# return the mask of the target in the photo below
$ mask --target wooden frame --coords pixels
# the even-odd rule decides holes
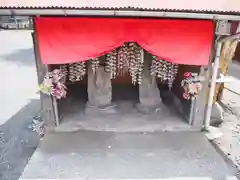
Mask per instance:
[[[57,104],[56,101],[54,104],[54,99],[50,96],[45,95],[41,93],[40,94],[41,107],[40,112],[41,116],[43,119],[48,129],[52,129],[57,125],[59,125],[59,121]],[[45,75],[48,71],[48,65],[46,65],[42,64],[42,62],[40,56],[38,43],[37,34],[35,30],[35,23],[33,26],[33,30],[32,35],[34,52],[36,65],[37,74],[38,80],[38,84],[42,83],[43,80]]]
[[[58,104],[57,100],[53,97],[45,95],[41,93],[40,97],[41,101],[41,115],[45,122],[47,127],[51,129],[57,126],[59,126],[60,122],[60,119],[58,109]],[[208,83],[209,82],[205,81],[202,92],[199,95],[196,100],[192,101],[191,108],[189,116],[189,124],[192,128],[196,130],[200,130],[202,127],[204,118],[205,108],[206,103],[205,102],[208,87]],[[45,75],[48,71],[48,65],[43,65],[41,61],[38,44],[37,33],[35,29],[35,25],[33,20],[33,31],[32,35],[34,48],[34,52],[36,61],[36,66],[38,78],[38,84],[42,83],[43,80]],[[200,76],[205,76],[207,72],[207,68],[202,67],[201,69]]]

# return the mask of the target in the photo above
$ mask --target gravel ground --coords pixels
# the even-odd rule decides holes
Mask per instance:
[[[34,132],[32,130],[29,126],[32,122],[32,117],[36,115],[37,111],[39,108],[39,100],[32,100],[29,104],[22,109],[9,120],[4,125],[0,126],[0,180],[17,180],[20,176],[23,171],[26,164],[31,156],[38,145],[39,139],[38,135]]]
[[[28,161],[38,144],[39,140],[37,134],[30,129],[29,126],[32,122],[33,116],[37,115],[40,105],[38,98],[36,95],[37,87],[37,82],[35,65],[30,31],[0,31],[0,40],[1,44],[0,53],[0,76],[1,80],[0,101],[1,102],[0,107],[0,180],[17,180],[21,174]]]
[[[224,135],[214,141],[215,143],[220,149],[224,154],[227,159],[235,166],[238,172],[237,174],[239,180],[240,180],[240,88],[239,90],[240,82],[240,75],[239,73],[240,69],[240,65],[238,62],[234,62],[230,67],[229,71],[229,75],[236,79],[233,82],[224,84],[226,88],[225,88],[223,92],[223,99],[222,104],[225,112],[224,113],[224,119],[223,123],[220,127],[220,129],[223,134]]]
[[[240,180],[240,119],[234,114],[230,111],[226,111],[225,113],[224,120],[223,124],[220,127],[220,129],[223,134],[220,138],[214,140],[215,143],[220,149],[224,154],[227,160],[233,164],[236,169],[238,173],[238,177]]]

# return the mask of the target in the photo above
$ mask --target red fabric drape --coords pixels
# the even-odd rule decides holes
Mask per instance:
[[[204,65],[208,64],[211,46],[213,38],[213,25],[212,21],[204,20],[186,20],[140,19],[116,18],[71,18],[67,17],[61,18],[40,17],[35,19],[36,30],[39,42],[39,46],[42,62],[45,64],[60,64],[84,61],[104,54],[123,44],[125,42],[136,42],[146,50],[155,55],[169,61],[180,64],[199,65]]]

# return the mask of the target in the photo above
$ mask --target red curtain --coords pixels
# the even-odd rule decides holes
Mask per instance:
[[[208,20],[187,20],[153,19],[140,19],[118,18],[81,18],[65,17],[61,18],[53,17],[41,17],[35,19],[36,29],[39,42],[39,46],[41,57],[43,64],[60,64],[84,61],[104,54],[123,44],[125,42],[136,42],[146,50],[154,55],[169,61],[180,64],[199,65],[206,65],[208,64],[214,29],[213,22]]]

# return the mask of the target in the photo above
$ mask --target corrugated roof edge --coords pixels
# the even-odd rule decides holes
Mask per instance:
[[[186,12],[205,13],[217,13],[226,14],[240,14],[240,11],[219,11],[208,9],[210,10],[205,10],[187,9],[169,9],[151,8],[147,8],[129,7],[131,6],[125,7],[87,7],[89,6],[83,7],[63,6],[43,6],[45,7],[39,6],[1,6],[0,4],[0,9],[63,9],[86,10],[125,10],[139,10],[154,11],[179,12]]]

